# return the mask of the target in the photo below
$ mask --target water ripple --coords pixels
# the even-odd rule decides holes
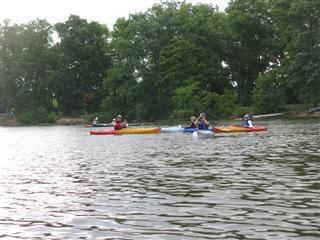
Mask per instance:
[[[196,141],[188,134],[172,134],[125,136],[89,136],[86,130],[81,127],[36,127],[0,128],[1,157],[0,162],[0,238],[8,239],[170,239],[319,239],[320,199],[319,169],[320,159],[319,143],[320,125],[317,121],[297,122],[274,121],[269,123],[269,133],[237,134]]]

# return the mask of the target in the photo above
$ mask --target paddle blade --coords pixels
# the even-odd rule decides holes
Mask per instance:
[[[192,134],[192,136],[194,140],[198,140],[198,132],[196,131],[195,130]]]

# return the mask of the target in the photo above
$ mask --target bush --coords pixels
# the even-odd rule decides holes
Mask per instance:
[[[38,107],[32,111],[24,113],[19,116],[18,117],[18,121],[23,124],[33,124],[50,123],[54,123],[56,120],[56,114],[53,112],[49,112],[46,108],[42,107]]]
[[[284,82],[284,78],[279,69],[274,69],[260,76],[257,80],[255,88],[254,87],[252,98],[255,111],[261,113],[269,113],[281,111],[283,109],[285,101],[285,97],[284,90],[285,92]]]

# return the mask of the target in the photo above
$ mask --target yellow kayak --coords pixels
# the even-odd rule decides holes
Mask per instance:
[[[160,133],[160,128],[123,128],[125,129],[117,130],[110,130],[100,131],[94,130],[90,131],[90,135],[114,135],[131,134],[155,134]]]

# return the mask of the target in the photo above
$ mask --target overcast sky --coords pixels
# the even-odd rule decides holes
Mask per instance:
[[[153,4],[161,2],[160,0],[0,0],[0,23],[2,23],[4,19],[9,19],[15,23],[26,23],[31,20],[35,20],[36,18],[45,19],[52,24],[66,21],[71,14],[78,15],[82,18],[86,19],[89,21],[97,21],[102,24],[107,24],[111,29],[117,18],[122,17],[127,18],[130,13],[143,12],[150,8]],[[200,3],[198,2],[216,5],[219,7],[220,11],[222,11],[227,7],[229,0],[188,0],[186,1],[195,4]]]

